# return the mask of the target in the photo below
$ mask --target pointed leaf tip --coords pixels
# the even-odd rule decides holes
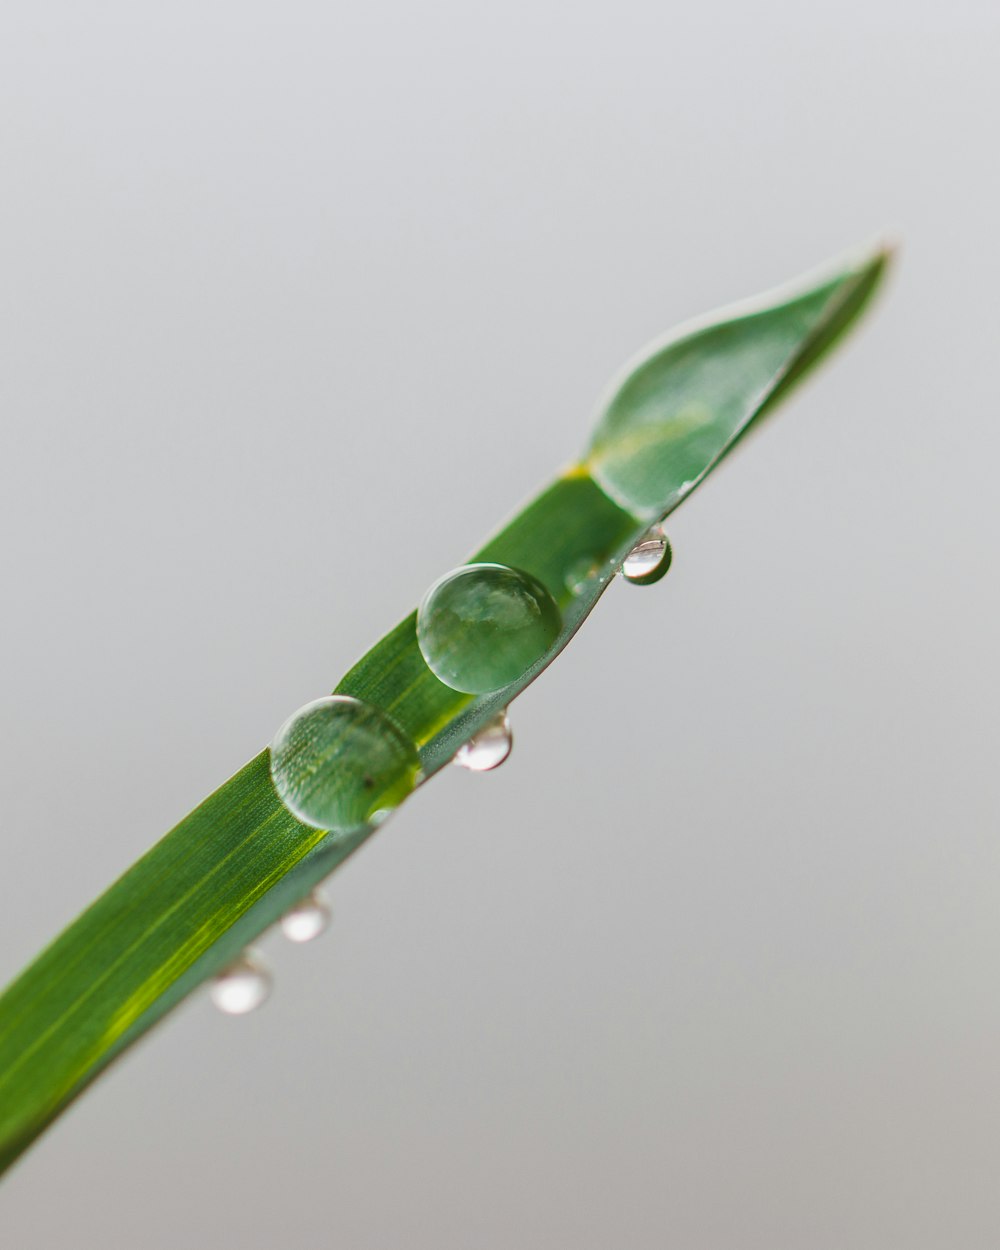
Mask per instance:
[[[684,325],[647,349],[620,374],[603,403],[585,462],[596,481],[614,501],[642,518],[665,517],[696,487],[757,418],[770,408],[841,338],[871,298],[893,255],[892,245],[881,241],[765,295]]]

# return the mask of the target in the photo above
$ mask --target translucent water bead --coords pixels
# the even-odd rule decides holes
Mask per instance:
[[[316,828],[342,833],[376,823],[412,791],[420,777],[420,761],[414,745],[384,712],[352,697],[337,695],[318,699],[297,710],[280,728],[270,748],[271,777],[282,802],[300,821]]]
[[[236,1015],[245,1014],[256,1009],[268,998],[272,987],[272,976],[254,953],[246,951],[214,979],[210,992],[213,1003],[223,1013]]]
[[[487,771],[495,768],[504,763],[510,754],[513,742],[508,716],[506,710],[500,713],[485,724],[459,749],[454,758],[455,764],[471,771]]]
[[[430,588],[420,606],[417,618],[417,640],[425,661],[439,679],[454,690],[475,694],[495,691],[519,679],[555,643],[561,628],[561,613],[544,584],[523,571],[497,564],[484,563],[462,566],[443,577]]]
[[[331,917],[330,906],[318,891],[313,891],[282,916],[280,924],[284,936],[293,942],[300,943],[311,941],[322,934],[328,928]]]
[[[643,585],[650,585],[661,579],[669,569],[672,559],[672,550],[668,539],[661,526],[657,525],[651,528],[630,551],[623,561],[622,568],[623,577],[632,584]]]

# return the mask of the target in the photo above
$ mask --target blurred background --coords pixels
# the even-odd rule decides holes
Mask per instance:
[[[997,462],[999,9],[991,0],[576,5],[198,0],[167,5],[7,1],[0,19],[0,548],[4,589],[0,662],[0,981],[8,978],[164,831],[263,745],[289,710],[324,691],[449,568],[583,445],[597,396],[625,358],[676,321],[766,288],[886,229],[904,245],[894,279],[858,334],[671,521],[675,568],[655,589],[614,586],[567,653],[514,707],[515,754],[497,775],[443,774],[331,881],[334,927],[310,948],[265,940],[277,989],[255,1017],[223,1018],[201,992],[122,1060],[26,1156],[2,1185],[0,1241],[15,1250],[321,1245],[415,1250],[994,1247],[1000,1242],[1000,907],[996,766]]]

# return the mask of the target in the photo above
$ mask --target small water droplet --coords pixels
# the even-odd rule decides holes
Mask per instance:
[[[528,573],[498,564],[484,563],[461,566],[436,582],[426,594],[417,615],[417,638],[424,660],[439,679],[453,689],[474,694],[490,693],[514,682],[537,662],[557,639],[561,628],[561,613],[547,587]]]
[[[269,996],[272,986],[272,978],[269,971],[256,954],[246,950],[241,956],[215,978],[210,991],[213,1004],[225,1014],[238,1015],[245,1014],[259,1007]]]
[[[313,891],[287,912],[281,919],[281,928],[283,933],[289,940],[299,943],[310,941],[322,934],[329,925],[331,917],[330,907],[323,896],[317,891]]]
[[[282,802],[299,820],[315,828],[345,833],[375,822],[377,814],[389,812],[409,794],[420,779],[420,762],[415,746],[383,711],[356,699],[340,695],[321,698],[300,708],[281,726],[270,748],[271,777]]]
[[[565,584],[570,593],[576,596],[582,594],[590,582],[600,574],[600,564],[587,556],[571,564],[565,575]]]
[[[471,771],[488,771],[497,767],[506,761],[512,749],[513,739],[507,713],[505,709],[484,725],[459,749],[454,758],[454,763]]]
[[[669,569],[672,558],[672,550],[668,539],[660,525],[654,525],[631,550],[625,558],[622,565],[622,576],[630,583],[640,585],[650,585],[661,579]]]

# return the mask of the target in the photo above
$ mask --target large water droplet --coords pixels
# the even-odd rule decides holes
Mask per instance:
[[[495,768],[505,762],[511,752],[513,741],[512,734],[506,709],[484,725],[459,749],[454,758],[454,763],[472,771],[487,771]]]
[[[502,565],[485,563],[463,566],[444,576],[429,589],[420,607],[417,619],[417,638],[423,657],[436,676],[449,687],[467,693],[486,693],[498,690],[521,677],[532,665],[542,657],[560,634],[561,620],[560,610],[544,584],[525,572]]]
[[[216,977],[211,986],[210,993],[214,1005],[224,1013],[234,1015],[246,1014],[260,1006],[269,996],[272,986],[271,974],[255,953],[246,950],[241,956]]]
[[[318,891],[314,891],[287,912],[281,919],[281,928],[283,933],[289,940],[299,943],[310,941],[322,934],[329,925],[331,917],[330,907],[323,896]]]
[[[672,550],[668,539],[661,526],[655,524],[631,550],[625,558],[622,565],[622,573],[625,579],[634,585],[650,585],[661,579],[669,569],[672,559]]]
[[[282,801],[297,818],[312,827],[344,833],[377,822],[409,794],[419,779],[419,758],[415,746],[383,711],[351,697],[336,695],[318,699],[299,709],[281,726],[271,746],[270,766],[273,782]]]

